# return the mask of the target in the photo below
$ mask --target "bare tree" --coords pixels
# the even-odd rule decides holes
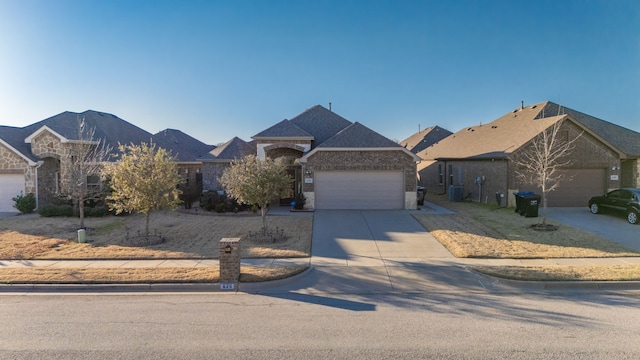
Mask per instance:
[[[78,120],[79,124],[78,129],[78,139],[69,143],[69,149],[66,154],[66,160],[63,164],[67,164],[60,180],[60,192],[62,196],[68,198],[73,202],[74,208],[78,209],[80,220],[79,228],[84,228],[85,208],[85,202],[91,200],[97,200],[101,198],[103,194],[102,184],[104,164],[107,160],[112,148],[106,144],[103,140],[95,138],[95,127],[89,128],[85,122],[84,118]]]
[[[561,182],[571,180],[562,169],[572,164],[572,160],[569,156],[575,148],[575,143],[583,133],[569,140],[567,133],[561,130],[564,120],[560,120],[535,137],[511,158],[516,168],[515,172],[518,178],[525,182],[540,187],[543,209],[542,227],[546,227],[547,213],[547,198],[549,193],[557,189]]]

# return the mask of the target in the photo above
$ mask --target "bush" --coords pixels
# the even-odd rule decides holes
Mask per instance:
[[[306,199],[303,193],[296,194],[294,201],[295,203],[294,208],[298,210],[302,210],[303,209],[305,204],[306,204]]]
[[[38,212],[41,216],[46,217],[73,217],[73,207],[69,205],[54,205],[51,204],[40,207]]]
[[[223,213],[226,212],[227,208],[226,204],[224,203],[218,203],[215,207],[215,212],[219,213]]]
[[[36,206],[36,201],[34,193],[29,193],[25,195],[21,194],[11,199],[15,202],[14,206],[17,210],[23,214],[27,214],[31,213],[35,210]]]
[[[107,207],[103,206],[95,206],[97,207],[87,208],[85,210],[85,216],[90,217],[103,217],[109,214]]]
[[[236,212],[245,210],[249,207],[243,204],[239,204],[236,200],[228,197],[224,194],[220,194],[214,191],[210,191],[202,193],[200,200],[200,207],[207,211],[215,211],[219,213],[224,212]]]

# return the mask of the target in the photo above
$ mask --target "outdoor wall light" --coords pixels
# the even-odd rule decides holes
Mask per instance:
[[[310,170],[306,170],[305,173],[305,174],[307,177],[311,177],[312,176],[312,172]]]

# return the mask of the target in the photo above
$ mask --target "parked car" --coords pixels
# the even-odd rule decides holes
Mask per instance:
[[[623,188],[611,191],[604,195],[592,197],[589,201],[589,206],[591,213],[596,214],[601,213],[604,211],[611,211],[617,213],[622,213],[626,214],[628,222],[632,224],[638,224],[640,221],[640,188]]]

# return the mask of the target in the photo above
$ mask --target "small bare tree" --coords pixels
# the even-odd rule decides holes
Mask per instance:
[[[73,203],[74,208],[78,209],[80,220],[80,224],[79,228],[84,228],[85,208],[85,202],[91,200],[99,200],[103,195],[103,190],[101,185],[104,164],[107,160],[112,148],[106,144],[103,140],[95,138],[95,127],[89,128],[86,123],[84,118],[78,120],[79,124],[78,129],[78,139],[69,143],[69,149],[66,154],[66,167],[60,180],[60,192],[62,196],[70,199]]]
[[[582,134],[579,135],[572,139],[568,139],[561,130],[564,120],[560,120],[555,123],[537,136],[527,144],[511,158],[516,168],[515,172],[518,178],[523,181],[540,187],[543,208],[542,227],[546,227],[547,213],[547,198],[549,193],[557,189],[561,182],[572,180],[561,170],[572,164],[572,160],[569,156],[575,148],[575,143]]]

